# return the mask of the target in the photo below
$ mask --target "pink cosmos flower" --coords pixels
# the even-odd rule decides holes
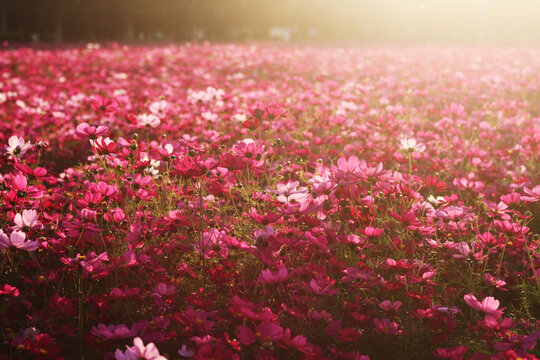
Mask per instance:
[[[326,192],[330,190],[334,185],[331,180],[330,173],[329,169],[319,170],[319,174],[314,175],[308,182],[312,184],[313,192],[317,194],[321,194]]]
[[[156,295],[168,297],[169,296],[173,296],[176,292],[175,286],[173,285],[168,285],[164,283],[161,282],[157,285],[156,290]]]
[[[102,136],[98,137],[94,140],[90,138],[90,143],[95,150],[98,154],[108,154],[114,151],[114,150],[117,146],[117,144],[112,140],[108,137],[100,137]]]
[[[398,312],[402,304],[402,302],[398,301],[393,302],[390,300],[383,300],[378,306],[382,309],[389,312]]]
[[[154,360],[167,360],[165,357],[160,355],[158,350],[154,343],[144,344],[141,338],[137,337],[133,340],[134,347],[127,347],[124,353],[119,349],[116,350],[115,355],[116,360],[137,360],[141,359]]]
[[[492,275],[488,273],[485,273],[483,277],[484,277],[484,279],[492,285],[501,290],[508,290],[503,288],[507,283],[503,280],[499,278],[497,278]]]
[[[187,348],[187,347],[184,343],[181,348],[181,349],[178,350],[178,353],[180,356],[189,358],[194,356],[196,352],[196,350]]]
[[[36,210],[32,209],[28,210],[24,209],[22,214],[16,214],[14,220],[16,230],[28,231],[31,229],[39,228],[43,225],[38,221],[39,215]]]
[[[9,157],[20,157],[24,155],[32,146],[33,145],[29,142],[25,142],[25,141],[22,137],[18,137],[14,135],[15,136],[11,136],[8,140],[8,144],[6,147],[6,151],[8,155],[9,153]]]
[[[14,191],[18,197],[23,197],[28,196],[32,198],[40,198],[43,196],[43,192],[36,187],[32,185],[28,186],[28,179],[24,175],[18,174],[19,175],[12,176],[10,180],[6,185]]]
[[[150,127],[155,128],[160,125],[161,121],[158,117],[152,114],[148,115],[149,114],[144,114],[137,116],[137,122],[139,126],[143,127],[150,128]]]
[[[238,333],[238,338],[243,345],[249,345],[253,343],[258,340],[264,345],[272,345],[272,343],[281,340],[283,333],[283,328],[278,325],[268,322],[264,322],[257,326],[255,334],[247,325],[241,325],[237,327]]]
[[[474,192],[480,192],[484,189],[485,185],[482,181],[475,181],[467,179],[468,178],[454,178],[453,183],[458,189],[463,190],[470,190]]]
[[[0,229],[0,248],[5,248],[14,247],[22,250],[29,251],[35,251],[39,245],[37,241],[26,241],[26,234],[21,231],[13,231],[9,237]]]
[[[522,196],[521,199],[528,202],[536,202],[540,200],[540,185],[536,185],[533,189],[528,189],[530,188],[526,187],[523,189],[525,194],[529,196]]]
[[[433,352],[433,353],[436,357],[441,359],[460,360],[464,359],[464,357],[468,349],[465,345],[461,345],[455,348],[437,348],[435,352]]]
[[[259,144],[255,141],[251,139],[245,139],[238,142],[231,148],[234,154],[245,158],[249,160],[254,159],[258,161],[264,153],[264,145]]]
[[[135,333],[135,331],[129,329],[125,324],[115,325],[106,325],[101,323],[96,326],[92,327],[90,333],[95,336],[100,338],[105,341],[122,338],[132,337]]]
[[[400,140],[400,149],[407,152],[421,152],[425,151],[426,147],[426,145],[422,143],[418,143],[415,138],[404,138]]]
[[[103,97],[104,96],[99,95],[95,95],[91,100],[90,102],[91,106],[94,110],[102,112],[103,114],[107,114],[115,112],[118,108],[118,104],[115,100]]]
[[[335,280],[323,279],[315,280],[317,279],[312,279],[309,284],[309,286],[308,287],[306,283],[306,288],[310,291],[318,295],[334,295],[338,294],[339,290],[332,287],[335,283]]]
[[[504,308],[499,309],[500,302],[493,297],[488,297],[484,298],[481,303],[475,296],[471,294],[466,294],[464,297],[465,302],[470,306],[475,309],[497,317],[499,317],[503,314]]]
[[[465,116],[466,114],[465,108],[462,104],[458,104],[453,102],[449,105],[445,105],[442,114],[447,116],[461,118]]]
[[[276,186],[278,190],[268,190],[268,192],[278,194],[277,200],[283,203],[289,202],[292,198],[299,200],[291,196],[299,194],[309,195],[309,191],[307,187],[298,187],[299,183],[297,180],[293,182],[289,182],[285,184],[279,182]]]
[[[285,282],[288,278],[288,272],[286,267],[282,265],[277,271],[278,272],[273,272],[269,269],[263,270],[260,275],[258,280],[262,283],[278,283]]]
[[[19,289],[8,284],[3,284],[1,285],[0,286],[0,295],[10,296],[13,297],[17,297],[20,295],[20,291],[18,290]]]
[[[106,135],[110,129],[106,126],[100,126],[96,127],[92,126],[85,122],[84,122],[80,124],[79,124],[76,129],[75,134],[80,137],[87,137],[93,140],[97,139],[98,137],[102,137]]]
[[[387,318],[379,319],[374,317],[373,322],[375,326],[375,330],[376,332],[390,335],[397,335],[401,333],[401,330],[399,329],[399,325],[398,323]]]
[[[383,234],[384,230],[381,228],[376,228],[369,226],[363,230],[364,235],[370,237],[377,237]]]
[[[166,115],[170,108],[170,106],[168,102],[164,100],[160,100],[160,101],[153,102],[149,107],[150,112],[154,115],[161,119],[163,119]]]
[[[337,166],[333,165],[331,166],[332,180],[341,186],[345,186],[353,184],[357,182],[366,177],[364,171],[366,169],[367,165],[365,161],[360,161],[356,156],[352,156],[347,159],[342,157],[338,159]]]

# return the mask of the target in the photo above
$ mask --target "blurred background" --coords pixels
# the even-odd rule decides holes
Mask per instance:
[[[0,0],[0,39],[9,41],[60,42],[127,41],[151,42],[188,41],[256,41],[266,40],[302,42],[347,42],[373,44],[528,44],[540,44],[540,0],[282,0]]]

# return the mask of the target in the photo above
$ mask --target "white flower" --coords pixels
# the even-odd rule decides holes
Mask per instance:
[[[414,138],[402,138],[400,142],[400,148],[405,151],[410,152],[415,152],[413,151],[422,152],[426,149],[426,145],[422,143],[418,143]]]
[[[439,196],[435,197],[433,195],[429,195],[427,199],[427,201],[428,201],[434,205],[438,205],[442,204],[446,202],[444,197],[443,196]]]

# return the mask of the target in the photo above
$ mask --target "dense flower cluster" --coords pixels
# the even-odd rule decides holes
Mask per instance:
[[[182,46],[89,48],[1,51],[0,62],[0,359],[16,358],[195,359],[536,359],[540,334],[540,256],[538,251],[540,226],[540,58],[537,50],[426,49],[363,49],[291,48],[256,45],[186,44]]]

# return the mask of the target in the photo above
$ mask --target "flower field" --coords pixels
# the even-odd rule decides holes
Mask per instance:
[[[454,359],[537,359],[540,319],[540,50],[461,48],[341,48],[187,43],[181,46],[135,47],[93,45],[55,50],[16,49],[0,51],[0,359]]]

